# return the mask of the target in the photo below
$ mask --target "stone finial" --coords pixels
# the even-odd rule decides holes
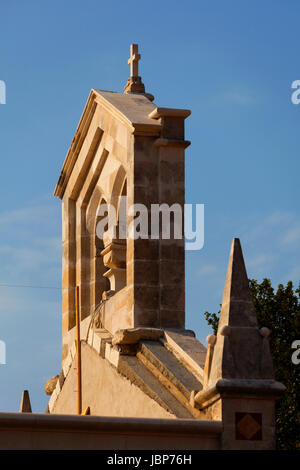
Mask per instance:
[[[261,336],[267,338],[269,335],[270,337],[271,331],[271,330],[266,327],[262,327],[260,330],[260,332]]]
[[[124,92],[127,93],[133,92],[134,93],[145,93],[145,87],[142,82],[141,78],[138,74],[138,63],[141,57],[141,56],[138,52],[138,44],[130,44],[130,58],[128,59],[128,63],[130,66],[130,76],[125,87],[124,88]]]
[[[216,342],[216,336],[213,334],[209,335],[208,335],[206,340],[207,340],[208,347],[206,357],[204,369],[203,386],[203,387],[207,387],[209,379],[210,372],[212,360],[213,356],[214,346]]]
[[[44,387],[45,393],[49,396],[51,396],[56,386],[57,382],[59,378],[59,375],[55,375],[55,376],[48,380],[45,385]]]
[[[213,334],[211,334],[207,336],[206,340],[208,344],[209,345],[214,346],[216,341],[216,336]]]
[[[22,394],[22,395],[19,412],[24,413],[31,413],[32,411],[29,394],[28,390],[24,390]]]
[[[239,239],[235,238],[232,242],[221,310],[218,329],[217,339],[214,350],[209,379],[209,385],[213,385],[220,379],[269,379],[273,378],[273,374],[272,361],[265,331],[258,330],[256,314],[250,292],[246,270],[241,247]]]

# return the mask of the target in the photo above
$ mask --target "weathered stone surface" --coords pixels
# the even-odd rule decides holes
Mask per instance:
[[[135,328],[131,329],[123,329],[116,332],[113,337],[112,342],[113,345],[124,344],[133,344],[137,343],[142,340],[157,340],[162,337],[163,337],[164,333],[162,329],[148,328]]]
[[[272,360],[268,345],[268,338],[262,336],[257,326],[257,321],[253,303],[251,298],[246,270],[241,247],[239,239],[233,239],[231,249],[225,285],[216,343],[214,349],[209,380],[209,385],[215,384],[219,378],[246,379],[272,379],[273,375]]]
[[[120,353],[119,350],[115,347],[113,347],[110,343],[106,343],[105,348],[105,359],[107,359],[117,370],[118,368],[119,361],[120,357]]]
[[[220,450],[220,438],[222,431],[222,423],[218,421],[214,422],[186,419],[176,420],[167,415],[163,418],[142,418],[118,416],[75,416],[40,414],[29,415],[22,415],[14,413],[0,413],[0,448],[6,450],[20,449],[25,450],[90,450],[110,450],[113,456],[117,457],[116,450],[146,450],[150,452],[154,449],[163,451],[168,449],[173,455],[175,450],[182,451],[182,449],[189,450]]]
[[[194,333],[188,330],[178,331],[174,331],[166,330],[164,334],[164,344],[177,358],[181,362],[189,369],[202,384],[203,382],[203,378],[206,353],[206,348],[195,338]]]
[[[57,382],[59,378],[59,375],[55,375],[55,376],[48,380],[45,385],[44,388],[46,394],[50,396],[51,396],[56,386]]]
[[[140,352],[137,357],[143,356],[163,375],[184,395],[190,401],[191,391],[197,392],[202,389],[202,384],[186,369],[184,365],[179,362],[173,354],[169,351],[159,342],[142,340],[140,347]]]
[[[112,366],[108,360],[103,358],[86,343],[82,343],[82,384],[83,396],[82,410],[89,406],[91,411],[91,416],[105,416],[124,417],[132,416],[141,417],[174,418],[173,414],[165,409],[157,402],[140,388],[134,380],[130,380],[119,372],[121,362],[132,359],[138,362],[134,357],[121,356],[119,363]],[[63,387],[58,396],[51,398],[50,413],[67,414],[76,414],[76,393],[77,381],[76,370],[74,367],[77,363],[73,363]],[[163,393],[164,389],[160,385],[161,391],[158,393]],[[172,396],[170,393],[170,401]],[[158,381],[155,382],[159,385]]]
[[[257,322],[256,315],[252,299],[250,293],[247,274],[241,247],[240,240],[236,237],[232,242],[228,267],[222,303],[222,313],[220,316],[219,328],[221,329],[224,325],[247,327],[257,327]]]
[[[164,387],[154,375],[135,357],[122,356],[119,366],[119,372],[129,379],[132,383],[137,385],[144,393],[150,397],[164,409],[174,417],[183,418],[189,418],[193,415],[172,395],[168,389]]]
[[[216,336],[212,334],[207,337],[207,341],[208,345],[205,363],[204,372],[203,386],[207,388],[210,372],[213,355],[214,348],[216,340]]]
[[[88,337],[88,343],[100,356],[105,357],[106,342],[107,343],[111,343],[111,336],[106,330],[100,329],[90,329]]]

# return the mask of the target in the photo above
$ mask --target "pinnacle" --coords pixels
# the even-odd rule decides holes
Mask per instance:
[[[26,412],[30,413],[32,412],[30,400],[29,393],[27,390],[24,390],[22,394],[22,395],[19,412],[26,413]]]
[[[226,278],[219,324],[220,329],[226,325],[232,326],[253,327],[257,326],[257,321],[253,303],[249,289],[248,278],[245,266],[240,240],[238,238],[234,238],[232,242]]]

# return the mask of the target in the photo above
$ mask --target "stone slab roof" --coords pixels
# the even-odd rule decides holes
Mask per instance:
[[[109,104],[112,112],[112,107],[134,127],[143,126],[149,126],[158,131],[161,129],[161,124],[155,119],[149,117],[149,114],[155,110],[158,107],[150,101],[147,97],[139,93],[120,93],[96,89],[94,90],[101,99],[102,105]]]

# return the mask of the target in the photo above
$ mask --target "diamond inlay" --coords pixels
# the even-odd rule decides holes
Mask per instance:
[[[236,413],[236,439],[241,440],[262,440],[262,434],[261,430],[262,426],[262,415],[259,413]]]

